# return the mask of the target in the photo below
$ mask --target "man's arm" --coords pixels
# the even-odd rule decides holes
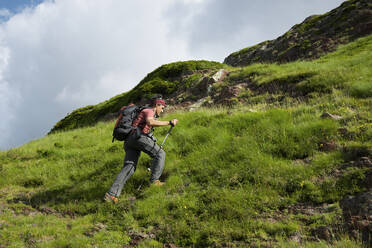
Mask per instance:
[[[146,120],[147,124],[154,127],[163,126],[171,125],[169,121],[163,121],[155,120],[154,117],[147,117]],[[175,119],[170,122],[174,125],[173,126],[177,124],[178,121]]]

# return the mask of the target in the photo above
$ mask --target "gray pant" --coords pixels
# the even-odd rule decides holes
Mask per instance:
[[[130,135],[124,143],[124,149],[126,153],[125,155],[123,168],[117,176],[113,184],[108,192],[109,194],[114,196],[119,197],[124,186],[126,182],[132,175],[135,172],[138,160],[142,151],[144,152],[153,158],[151,173],[150,182],[152,182],[159,179],[163,171],[164,167],[165,158],[165,154],[164,150],[159,147],[153,139],[145,135],[140,135],[139,139],[137,136],[133,134],[134,135]]]

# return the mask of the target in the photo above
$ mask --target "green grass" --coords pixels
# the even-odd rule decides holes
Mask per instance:
[[[339,127],[357,128],[362,121],[352,118],[339,121],[320,119],[321,112],[335,110],[340,103],[336,101],[328,105],[325,97],[315,105],[300,105],[295,108],[276,108],[255,113],[247,111],[247,107],[243,106],[232,109],[204,109],[194,112],[178,112],[168,115],[165,119],[176,118],[181,120],[166,143],[167,160],[163,178],[167,183],[162,189],[148,185],[149,174],[146,169],[151,162],[148,156],[142,155],[136,172],[126,185],[118,205],[111,205],[100,201],[122,166],[123,153],[120,142],[111,143],[111,132],[114,123],[99,123],[94,127],[53,134],[20,147],[1,153],[1,205],[5,212],[0,219],[3,229],[6,222],[5,233],[0,239],[0,244],[11,244],[15,247],[35,243],[39,247],[67,246],[72,247],[91,247],[108,243],[113,247],[119,247],[130,242],[131,233],[150,233],[154,235],[153,241],[147,239],[140,242],[144,247],[159,246],[164,243],[173,243],[182,247],[194,246],[203,247],[226,244],[245,247],[249,244],[263,244],[269,240],[284,247],[291,247],[290,237],[297,233],[310,238],[313,227],[325,225],[339,225],[339,219],[332,217],[340,211],[337,206],[326,218],[320,216],[309,225],[298,216],[284,214],[283,209],[298,203],[315,204],[336,204],[343,196],[364,190],[362,183],[364,171],[356,169],[346,172],[341,178],[332,178],[332,170],[353,158],[355,152],[364,147],[369,151],[372,142],[364,136],[371,134],[371,126],[366,126],[356,140],[346,140],[337,133]],[[318,142],[331,140],[350,148],[350,156],[344,156],[340,150],[322,153]],[[351,98],[342,100],[357,103],[360,110],[353,115],[365,115],[370,118],[370,106]],[[98,223],[104,223],[107,227],[87,236],[86,232],[92,229]],[[165,135],[167,128],[157,128],[156,135],[161,141]],[[44,207],[54,209],[57,213],[49,214],[41,213]],[[337,247],[337,242],[356,244],[345,237],[333,244]],[[280,218],[272,220],[269,216],[282,213]],[[27,215],[27,209],[36,213]],[[313,241],[304,247],[312,247]],[[357,106],[346,104],[350,109]],[[129,199],[136,196],[135,202]]]
[[[312,62],[306,61],[301,61],[289,63],[281,65],[263,64],[257,64],[237,69],[231,73],[229,78],[232,83],[238,81],[250,80],[254,82],[258,85],[270,84],[275,83],[283,85],[285,84],[294,85],[296,91],[304,95],[312,93],[331,93],[333,89],[338,89],[343,90],[344,94],[359,98],[365,98],[372,97],[372,84],[370,80],[372,73],[371,69],[372,65],[372,54],[369,52],[372,48],[372,35],[359,39],[356,41],[340,47],[337,51]]]

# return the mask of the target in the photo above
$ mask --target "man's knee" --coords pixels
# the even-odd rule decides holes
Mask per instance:
[[[160,159],[164,159],[165,157],[165,151],[162,149],[160,149],[157,154],[156,157]]]
[[[134,161],[130,160],[126,160],[125,162],[124,160],[124,167],[128,167],[128,169],[133,169],[135,172],[136,168],[136,163]]]

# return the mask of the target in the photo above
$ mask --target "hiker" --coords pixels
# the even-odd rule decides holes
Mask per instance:
[[[132,124],[133,129],[129,136],[125,139],[124,144],[125,155],[123,168],[117,176],[109,191],[105,195],[104,200],[107,201],[116,203],[126,182],[132,175],[135,171],[138,160],[142,151],[146,153],[153,158],[151,172],[150,182],[157,186],[161,186],[165,183],[159,180],[164,167],[165,157],[165,152],[160,146],[156,144],[156,140],[152,133],[154,127],[165,126],[169,125],[173,126],[177,125],[178,120],[174,119],[170,121],[160,121],[156,119],[163,111],[166,105],[165,101],[162,99],[155,99],[150,107],[142,110]]]

